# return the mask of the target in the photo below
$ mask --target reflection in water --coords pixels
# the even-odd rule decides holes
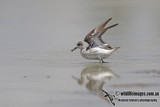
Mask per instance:
[[[82,77],[78,78],[74,76],[72,76],[78,83],[79,85],[83,85],[85,82],[85,80],[88,80],[87,84],[86,82],[86,87],[89,91],[103,99],[107,101],[108,101],[108,99],[104,97],[104,93],[102,91],[104,84],[108,83],[111,78],[114,77],[118,77],[118,75],[117,75],[110,70],[109,67],[106,66],[100,63],[93,63],[95,64],[90,64],[81,71],[81,76]]]

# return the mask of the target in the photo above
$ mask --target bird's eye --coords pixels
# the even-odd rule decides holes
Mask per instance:
[[[80,46],[80,44],[77,45]]]

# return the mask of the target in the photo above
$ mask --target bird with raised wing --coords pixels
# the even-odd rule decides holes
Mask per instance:
[[[106,24],[113,18],[111,18],[109,19],[103,23],[98,26],[89,33],[86,36],[84,40],[84,41],[88,43],[88,47],[85,48],[83,45],[83,42],[78,42],[76,47],[70,51],[72,51],[72,52],[76,49],[80,49],[80,52],[81,56],[87,59],[95,60],[99,60],[102,63],[104,63],[103,59],[105,59],[109,57],[114,51],[120,48],[121,47],[118,47],[112,48],[110,45],[103,41],[102,36],[107,30],[113,27],[118,25],[119,24],[115,24],[105,28]]]

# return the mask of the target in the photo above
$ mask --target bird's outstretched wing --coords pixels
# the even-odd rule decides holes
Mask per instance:
[[[118,25],[119,24],[115,24],[105,28],[105,25],[113,18],[111,18],[109,19],[103,23],[98,26],[86,35],[86,36],[84,40],[86,42],[89,44],[88,48],[90,48],[98,46],[105,44],[106,44],[102,39],[102,35],[109,29],[113,27]]]

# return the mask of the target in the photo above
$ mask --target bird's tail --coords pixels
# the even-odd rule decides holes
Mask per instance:
[[[115,47],[114,50],[117,50],[121,47]]]

